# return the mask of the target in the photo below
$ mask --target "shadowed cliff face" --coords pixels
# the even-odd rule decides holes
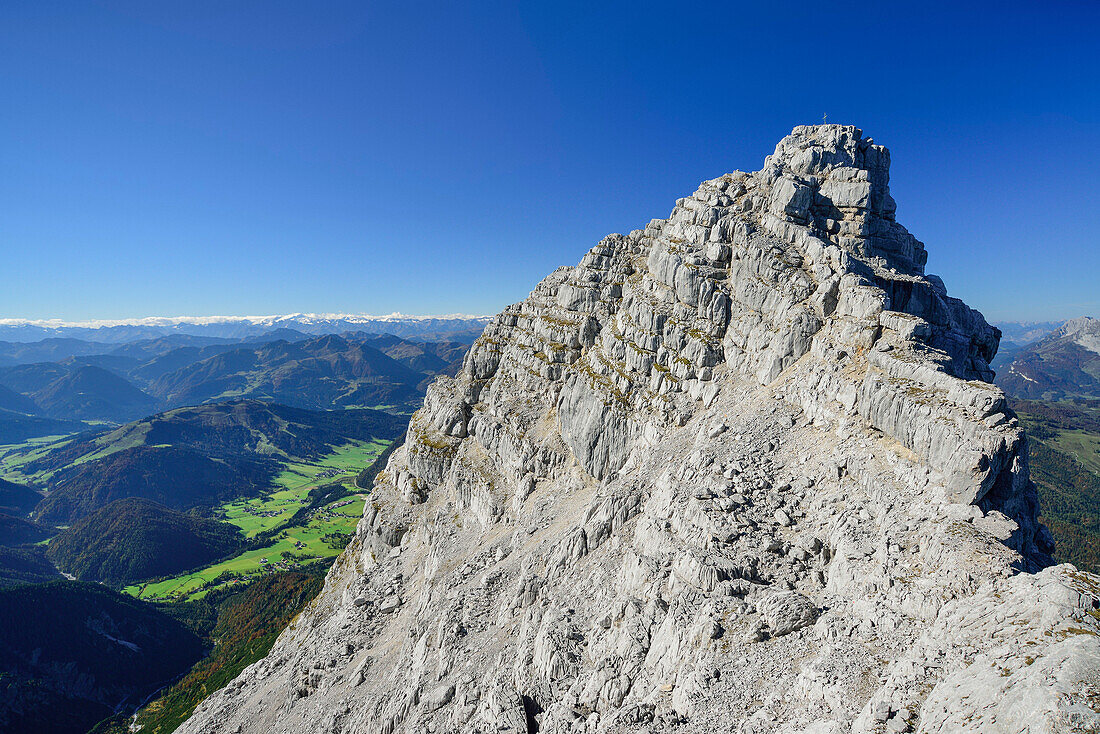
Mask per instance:
[[[889,187],[889,153],[851,126],[797,127],[754,174],[736,172],[704,183],[665,219],[602,241],[575,267],[558,269],[490,323],[455,378],[438,378],[377,485],[356,539],[336,564],[314,609],[282,637],[270,656],[198,710],[187,731],[292,731],[310,725],[329,732],[462,731],[580,732],[642,730],[733,731],[987,731],[991,720],[1046,727],[1078,693],[1100,655],[1094,632],[1097,580],[1067,567],[1049,569],[1050,535],[1039,525],[1024,436],[990,378],[1000,333],[924,271],[925,247],[897,223]],[[1037,703],[1026,713],[1011,706],[1019,695]]]

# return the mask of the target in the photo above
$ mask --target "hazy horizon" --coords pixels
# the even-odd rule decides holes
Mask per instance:
[[[34,319],[0,316],[0,327],[14,327],[27,326],[54,329],[72,328],[91,329],[127,326],[215,325],[246,321],[256,323],[295,323],[295,319],[302,319],[307,323],[315,321],[353,321],[360,320],[365,322],[451,320],[489,320],[496,314],[453,313],[447,314],[408,314],[397,312],[383,314],[302,312],[297,313],[256,315],[252,314],[180,315],[168,316],[158,315],[128,318],[99,318],[79,319],[43,318]],[[1073,318],[1083,317],[1100,318],[1095,311],[1078,313],[1062,318],[1014,318],[994,319],[986,315],[987,321],[993,325],[1011,325],[1024,326],[1046,324],[1059,324]]]

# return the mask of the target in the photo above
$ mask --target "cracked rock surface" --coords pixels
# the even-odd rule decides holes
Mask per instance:
[[[471,349],[459,376],[438,378],[376,484],[355,538],[330,571],[323,591],[284,632],[270,653],[201,705],[180,732],[375,734],[438,732],[1056,732],[1100,729],[1100,577],[1051,564],[1052,540],[1042,525],[1028,467],[1027,443],[989,369],[1000,333],[924,271],[926,249],[896,221],[888,185],[889,153],[852,126],[797,127],[755,173],[734,172],[704,183],[666,218],[598,243],[575,267],[559,268],[493,320]]]

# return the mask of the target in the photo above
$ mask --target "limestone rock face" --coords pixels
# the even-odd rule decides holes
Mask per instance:
[[[1055,732],[1100,727],[1100,578],[1050,563],[1051,536],[1039,523],[1025,440],[989,370],[1000,333],[923,271],[926,249],[897,222],[889,185],[889,153],[851,126],[797,127],[755,173],[734,172],[704,183],[663,218],[629,234],[607,236],[574,267],[558,269],[488,325],[456,378],[439,378],[377,483],[356,537],[332,568],[323,592],[282,635],[270,654],[201,705],[180,732],[422,732]]]

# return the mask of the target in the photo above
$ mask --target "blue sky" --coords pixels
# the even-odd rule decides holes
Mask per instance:
[[[1100,241],[1095,173],[1100,170],[1100,3],[981,3],[425,3],[211,1],[55,2],[0,2],[0,268],[0,317],[86,319],[148,316],[320,312],[492,313],[523,296],[557,265],[572,264],[605,233],[640,228],[706,179],[734,169],[755,170],[790,127],[822,119],[858,125],[893,152],[892,191],[899,204],[898,219],[929,247],[929,270],[992,320],[1100,315]]]

